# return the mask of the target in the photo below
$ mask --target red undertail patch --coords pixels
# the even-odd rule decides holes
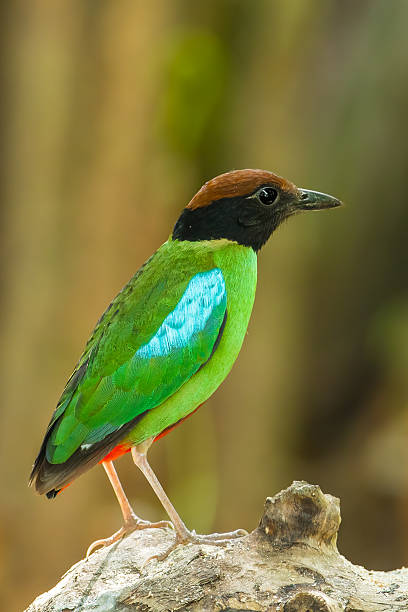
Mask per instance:
[[[107,461],[113,461],[125,454],[131,450],[131,446],[127,444],[119,444],[98,463],[101,463]]]
[[[107,461],[113,461],[125,454],[131,450],[131,445],[127,444],[119,444],[98,463],[101,463]],[[170,433],[173,429],[179,425],[184,421],[195,413],[202,404],[201,404],[192,412],[178,421],[174,424],[169,426],[154,438],[154,441],[156,441]]]

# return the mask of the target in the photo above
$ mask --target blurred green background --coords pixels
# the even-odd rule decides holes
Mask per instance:
[[[112,534],[121,524],[121,514],[103,470],[96,467],[51,503],[27,488],[27,477],[53,408],[93,326],[106,305],[139,266],[166,239],[182,207],[206,179],[233,168],[258,167],[272,170],[304,187],[329,192],[348,203],[341,211],[296,217],[282,227],[260,254],[257,299],[242,354],[227,381],[200,412],[152,449],[149,459],[187,525],[203,532],[256,527],[265,498],[300,478],[319,483],[324,491],[341,497],[343,518],[338,547],[351,561],[380,570],[408,564],[408,366],[407,219],[408,2],[404,0],[222,0],[192,1],[16,0],[1,7],[2,143],[7,152],[2,165],[1,251],[2,255],[1,298],[0,529],[0,609],[21,610],[35,595],[53,586],[66,569],[82,557],[90,541]],[[127,456],[116,464],[137,513],[152,520],[165,516],[149,487]]]

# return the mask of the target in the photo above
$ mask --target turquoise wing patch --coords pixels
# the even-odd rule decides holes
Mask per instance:
[[[48,442],[46,452],[49,463],[64,463],[79,447],[88,448],[108,436],[139,415],[159,405],[174,393],[209,360],[221,335],[226,315],[227,299],[225,283],[221,270],[215,268],[198,274],[191,278],[176,306],[169,312],[153,335],[133,353],[130,359],[119,365],[115,371],[101,379],[90,397],[85,402],[81,394],[81,385],[74,393],[61,419],[53,430]],[[115,359],[115,338],[112,338],[112,359]],[[144,307],[155,308],[155,303],[149,303]]]

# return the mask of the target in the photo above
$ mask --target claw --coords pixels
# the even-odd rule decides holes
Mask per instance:
[[[152,528],[170,528],[174,529],[173,524],[169,521],[165,521],[151,522],[139,519],[128,522],[116,532],[108,538],[96,540],[88,547],[86,554],[87,559],[97,548],[108,546],[122,539],[126,535],[130,534],[134,531]]]
[[[196,534],[194,530],[191,533],[192,536],[197,539],[198,542],[202,542],[204,538],[208,542],[214,543],[217,541],[226,541],[243,537],[249,534],[245,529],[239,529],[234,531],[221,534],[216,533],[212,534],[204,535],[200,535]],[[193,541],[192,539],[187,541]]]
[[[100,547],[104,547],[108,546],[121,539],[126,533],[123,527],[114,534],[108,538],[102,539],[97,540],[90,544],[87,550],[86,555],[87,559],[96,549]]]
[[[161,553],[153,555],[146,559],[141,566],[141,571],[152,560],[163,561],[180,545],[185,545],[190,543],[197,544],[207,544],[213,546],[226,546],[231,540],[243,537],[249,533],[245,530],[239,529],[235,531],[221,534],[216,533],[207,535],[202,535],[196,534],[195,530],[189,531],[181,536],[177,532],[175,542]]]

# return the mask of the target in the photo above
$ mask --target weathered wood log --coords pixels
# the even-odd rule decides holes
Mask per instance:
[[[223,547],[204,545],[179,546],[165,561],[152,560],[144,566],[144,560],[168,547],[174,537],[171,529],[154,529],[135,532],[120,542],[100,550],[73,566],[53,589],[37,598],[26,612],[119,612],[212,611],[349,612],[408,612],[408,568],[386,572],[370,571],[354,565],[339,554],[336,545],[337,534],[340,523],[339,499],[322,493],[318,486],[296,481],[289,488],[266,500],[263,516],[258,527],[250,534]]]

